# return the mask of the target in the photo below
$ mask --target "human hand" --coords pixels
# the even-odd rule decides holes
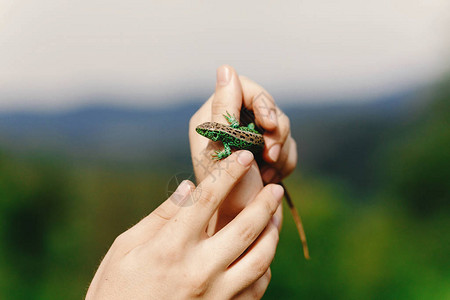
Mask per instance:
[[[254,112],[256,124],[265,130],[264,136],[265,146],[263,153],[263,158],[268,165],[264,166],[261,173],[265,182],[278,182],[289,174],[294,170],[297,163],[297,152],[295,140],[291,137],[290,130],[290,123],[289,119],[275,103],[273,97],[262,87],[245,76],[238,76],[236,72],[232,67],[224,65],[217,69],[217,79],[215,92],[194,115],[191,119],[190,126],[190,137],[192,156],[197,159],[207,147],[208,141],[204,138],[195,133],[195,127],[204,122],[210,121],[227,124],[223,116],[226,111],[239,118],[242,105]],[[197,175],[201,178],[206,175],[199,171]]]
[[[192,298],[227,299],[234,298],[253,299],[262,297],[270,280],[270,264],[274,256],[278,238],[278,221],[273,216],[280,204],[283,194],[282,186],[273,184],[267,185],[256,196],[232,221],[214,235],[210,236],[205,232],[210,219],[231,190],[250,169],[253,161],[253,155],[248,151],[238,151],[217,164],[196,188],[188,181],[182,182],[173,195],[149,215],[116,239],[101,263],[88,290],[86,299],[188,299]],[[192,200],[192,205],[188,206],[182,204]]]
[[[215,163],[211,158],[211,154],[222,147],[221,143],[215,143],[199,135],[195,130],[196,126],[204,122],[212,121],[226,124],[223,114],[227,111],[239,118],[242,105],[255,113],[255,123],[265,130],[264,136],[265,144],[263,155],[266,164],[261,167],[261,174],[256,164],[247,174],[229,196],[220,209],[217,217],[216,224],[211,224],[216,230],[221,228],[244,208],[249,199],[253,199],[255,195],[262,187],[261,175],[266,183],[280,181],[294,170],[297,162],[297,153],[296,144],[290,134],[290,126],[289,119],[275,104],[270,94],[257,84],[245,77],[239,77],[232,67],[222,65],[217,71],[216,91],[191,118],[189,132],[192,159],[197,180],[200,181],[208,175],[209,170]],[[281,207],[277,215],[281,219]]]
[[[267,165],[262,168],[261,173],[265,182],[278,182],[289,174],[294,170],[297,163],[297,145],[291,135],[289,118],[283,112],[275,103],[272,96],[262,87],[245,76],[238,76],[236,72],[232,67],[224,65],[217,69],[217,79],[215,92],[194,115],[191,119],[190,126],[190,136],[192,156],[198,159],[199,156],[206,148],[208,141],[195,133],[195,127],[201,123],[210,121],[227,124],[223,116],[226,111],[235,116],[239,119],[241,108],[243,106],[254,112],[256,124],[265,130],[264,136],[265,148],[264,146],[263,158]],[[202,172],[198,172],[197,176],[201,178],[205,176]]]

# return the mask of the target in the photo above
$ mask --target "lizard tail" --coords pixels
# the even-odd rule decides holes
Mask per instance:
[[[299,214],[293,203],[289,194],[287,190],[282,182],[278,183],[284,188],[284,195],[285,197],[290,210],[293,217],[302,243],[303,251],[305,259],[309,260],[310,259],[308,246],[307,243],[306,237],[301,219]]]

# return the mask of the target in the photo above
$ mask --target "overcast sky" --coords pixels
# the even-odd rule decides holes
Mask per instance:
[[[192,95],[209,95],[214,89],[215,69],[220,65],[226,63],[263,85],[280,101],[328,101],[336,99],[355,101],[381,96],[411,87],[421,86],[439,78],[450,67],[450,0],[373,0],[222,1],[52,0],[0,0],[0,109],[56,109],[82,105],[91,95],[103,95],[106,102],[117,103],[118,99],[127,99],[128,103],[119,104],[156,106],[168,104],[175,99],[188,101]]]

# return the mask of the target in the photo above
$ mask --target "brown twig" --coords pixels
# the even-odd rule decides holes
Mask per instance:
[[[307,243],[306,237],[301,219],[299,214],[293,203],[289,194],[287,190],[282,182],[278,183],[284,188],[284,194],[288,205],[292,215],[298,231],[303,248],[303,251],[305,259],[309,260],[310,259],[308,246]]]

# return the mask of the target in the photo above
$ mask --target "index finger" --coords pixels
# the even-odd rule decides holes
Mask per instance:
[[[242,87],[243,102],[245,107],[250,110],[254,112],[255,118],[256,123],[266,130],[271,131],[275,130],[278,125],[278,111],[274,100],[272,96],[262,87],[253,81],[248,78],[244,76],[239,76]]]
[[[249,151],[244,150],[233,153],[232,155],[216,164],[217,167],[202,181],[192,193],[193,205],[188,207],[184,207],[178,211],[175,217],[171,219],[172,226],[178,226],[177,222],[185,225],[183,230],[178,229],[174,231],[179,233],[186,238],[192,238],[193,235],[199,237],[204,236],[206,228],[211,218],[222,202],[237,183],[249,169],[253,159],[253,154]]]
[[[224,65],[217,68],[217,76],[215,92],[211,104],[211,109],[212,121],[215,122],[227,124],[224,116],[227,112],[235,116],[238,121],[242,104],[242,89],[240,81],[236,72],[231,66]]]
[[[285,144],[287,138],[290,132],[290,126],[289,119],[275,103],[271,95],[262,87],[248,78],[242,76],[240,77],[243,90],[243,97],[244,105],[249,109],[254,111],[256,123],[265,129],[264,137],[265,145],[263,153],[264,160],[270,163],[274,163],[278,161],[281,150]]]

